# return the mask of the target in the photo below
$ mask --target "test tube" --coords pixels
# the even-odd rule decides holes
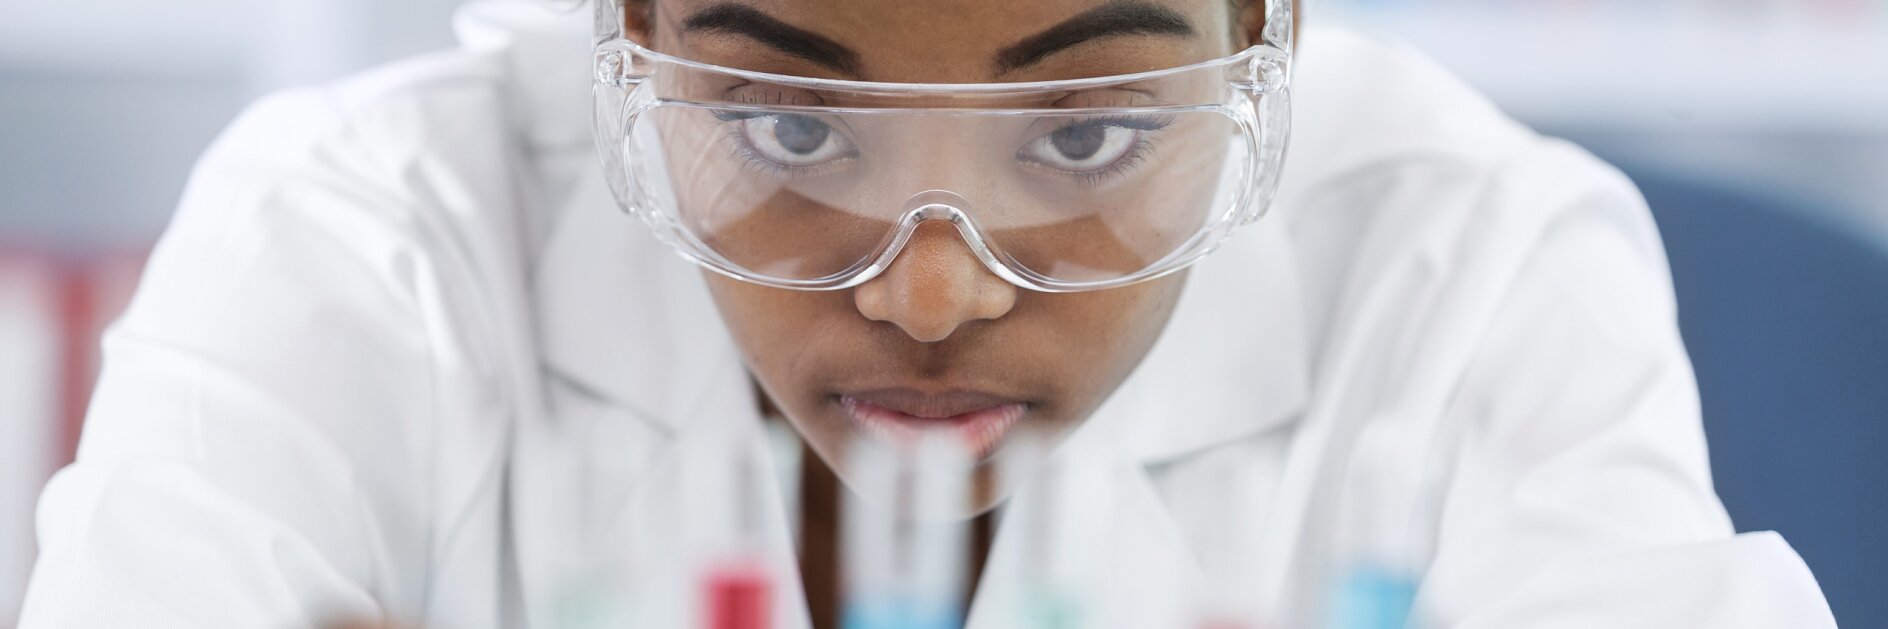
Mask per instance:
[[[1260,557],[1255,530],[1263,520],[1256,497],[1262,493],[1242,460],[1220,457],[1202,461],[1170,488],[1170,507],[1183,514],[1189,539],[1195,546],[1196,557],[1204,582],[1194,591],[1190,606],[1190,623],[1198,629],[1257,629],[1266,625],[1259,620],[1264,617],[1258,600]]]
[[[1342,534],[1351,555],[1344,573],[1339,574],[1327,603],[1328,624],[1339,629],[1403,629],[1409,623],[1422,568],[1433,554],[1435,513],[1450,458],[1441,454],[1437,437],[1411,438],[1406,423],[1387,422],[1358,437],[1354,459],[1404,463],[1399,465],[1381,464],[1355,469],[1347,482],[1348,500],[1368,505],[1383,516],[1353,522]]]
[[[759,444],[749,435],[734,433],[705,438],[684,465],[691,468],[687,473],[687,491],[694,505],[689,514],[698,547],[696,583],[699,608],[699,625],[705,629],[772,629],[776,578],[766,553],[763,506],[768,499],[758,457]]]
[[[746,564],[734,563],[718,566],[710,570],[704,580],[705,627],[709,629],[769,629],[772,625],[772,609],[774,585],[772,575],[764,568],[764,564]]]
[[[1003,473],[1022,477],[1019,492],[1004,516],[1006,528],[1011,525],[1022,538],[1020,547],[1030,556],[1020,567],[1021,587],[1018,626],[1036,629],[1075,629],[1084,625],[1084,606],[1079,598],[1080,550],[1071,546],[1075,536],[1057,533],[1069,526],[1066,503],[1074,493],[1069,477],[1072,473],[1065,462],[1050,460],[1050,448],[1036,435],[1020,434],[1013,443]]]
[[[970,453],[954,439],[925,438],[907,447],[894,448],[866,441],[853,445],[854,495],[846,501],[844,529],[847,592],[842,622],[845,629],[955,629],[962,626],[961,606],[967,556],[965,523],[972,466]]]

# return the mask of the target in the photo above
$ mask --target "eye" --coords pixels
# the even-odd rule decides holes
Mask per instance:
[[[1121,160],[1132,152],[1141,141],[1143,130],[1109,121],[1087,121],[1065,126],[1029,142],[1019,153],[1020,158],[1060,170],[1079,173],[1101,170]]]
[[[828,124],[814,117],[794,114],[774,114],[745,118],[739,122],[742,138],[755,156],[791,168],[815,166],[847,157],[852,153],[852,145]]]

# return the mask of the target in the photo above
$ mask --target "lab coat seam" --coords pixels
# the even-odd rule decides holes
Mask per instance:
[[[1659,301],[1656,312],[1645,312],[1633,317],[1624,317],[1624,313],[1609,313],[1591,299],[1569,299],[1571,306],[1626,349],[1643,350],[1621,326],[1646,327],[1644,332],[1654,334],[1657,340],[1678,341],[1677,314],[1669,272],[1664,271],[1662,252],[1652,251],[1634,251],[1644,256],[1636,266],[1650,267],[1638,276],[1650,280],[1648,289]],[[1582,284],[1569,277],[1565,268],[1554,266],[1544,270],[1556,284],[1571,288]],[[1682,341],[1676,345],[1683,352]],[[1656,273],[1661,275],[1655,279],[1651,276]],[[1597,208],[1586,213],[1597,213]],[[1655,255],[1659,260],[1648,259]],[[1577,218],[1570,216],[1567,220]]]
[[[1407,245],[1370,259],[1351,260],[1351,266],[1340,281],[1344,286],[1336,295],[1335,311],[1340,314],[1331,324],[1325,341],[1334,345],[1314,350],[1329,355],[1345,356],[1386,341],[1377,334],[1367,334],[1358,329],[1360,317],[1366,312],[1377,312],[1380,308],[1369,307],[1367,303],[1386,299],[1401,291],[1387,285],[1402,279],[1404,274],[1385,270],[1400,271],[1404,266],[1390,263],[1410,254]],[[1359,374],[1358,370],[1346,368],[1337,362],[1324,361],[1321,370],[1312,380],[1315,391],[1339,386],[1340,374]],[[1358,242],[1358,250],[1374,249],[1372,245],[1386,239],[1385,230],[1390,229],[1382,215],[1367,220],[1370,226]],[[1394,241],[1400,244],[1408,238],[1400,230]],[[1319,399],[1315,392],[1312,399]]]
[[[1423,255],[1426,249],[1443,247],[1441,243],[1463,243],[1466,232],[1460,229],[1446,237],[1431,235],[1426,238],[1412,237],[1396,219],[1401,217],[1379,213],[1367,221],[1369,226],[1356,245],[1359,252],[1383,252],[1376,255],[1357,255],[1342,281],[1345,287],[1338,295],[1338,311],[1350,314],[1333,324],[1328,336],[1334,340],[1354,336],[1344,333],[1354,327],[1351,321],[1369,309],[1353,307],[1368,295],[1384,295],[1389,289],[1383,285],[1399,277],[1384,270],[1401,268],[1410,257]],[[1372,162],[1358,169],[1379,169],[1398,173],[1396,181],[1401,182],[1418,166],[1443,170],[1433,178],[1448,176],[1477,181],[1473,190],[1458,201],[1456,213],[1465,216],[1456,222],[1463,228],[1469,227],[1487,199],[1500,174],[1495,166],[1475,160],[1438,154],[1425,156],[1403,155]],[[1436,268],[1437,278],[1449,282],[1435,285],[1425,292],[1433,295],[1461,281],[1442,266]],[[1338,185],[1323,189],[1324,194],[1336,195],[1343,191]],[[1449,254],[1444,261],[1455,260],[1460,254]],[[1431,213],[1421,222],[1428,223],[1435,221]],[[1344,176],[1355,178],[1354,171],[1345,171]],[[1382,212],[1394,212],[1395,208],[1385,208]],[[1382,246],[1386,241],[1394,246]]]
[[[470,318],[463,327],[444,324],[425,307],[416,308],[428,328],[427,339],[456,339],[468,349],[461,357],[476,378],[487,383],[483,390],[494,391],[505,410],[493,413],[494,418],[505,423],[507,434],[515,434],[523,397],[530,398],[527,391],[503,392],[524,385],[504,375],[509,372],[497,365],[532,361],[518,356],[507,362],[498,357],[520,352],[518,334],[493,313],[505,311],[504,302],[483,282],[453,280],[509,275],[485,267],[471,236],[461,230],[473,228],[439,211],[415,211],[412,216],[419,249],[432,253],[426,258],[439,264],[424,265],[439,291],[440,306],[449,307]],[[436,503],[427,535],[427,565],[438,565],[442,551],[456,544],[478,517],[478,501],[469,499],[456,513],[447,513],[452,504]],[[486,463],[473,487],[499,486],[500,492],[508,492],[508,454],[503,442],[481,457]],[[446,420],[440,414],[446,393],[438,383],[449,360],[440,354],[437,341],[427,343],[433,392],[431,396],[434,432],[441,430]],[[432,487],[437,487],[439,453],[434,442],[429,469]],[[422,601],[430,615],[433,587],[425,586]],[[439,198],[417,204],[429,208],[440,208]],[[462,274],[443,272],[447,268],[462,270]],[[413,189],[427,190],[429,186],[417,185]],[[381,159],[393,159],[382,151]]]
[[[1546,248],[1548,238],[1555,224],[1563,220],[1564,216],[1556,214],[1533,230],[1530,236],[1530,245],[1526,247],[1527,252],[1522,258],[1512,261],[1508,278],[1500,283],[1497,293],[1502,296],[1489,302],[1486,315],[1490,320],[1490,326],[1480,326],[1468,344],[1469,348],[1465,355],[1467,360],[1456,370],[1458,374],[1449,394],[1443,398],[1443,403],[1438,410],[1446,410],[1459,404],[1463,386],[1468,385],[1467,378],[1476,372],[1475,365],[1481,361],[1485,353],[1493,350],[1486,346],[1490,332],[1501,317],[1509,316],[1521,284],[1528,282],[1528,278],[1552,270],[1545,268],[1537,268],[1542,250]]]
[[[22,604],[20,620],[24,623],[36,606],[35,595],[44,596],[43,591],[52,587],[55,599],[45,605],[53,609],[74,610],[80,609],[74,602],[78,595],[71,573],[75,571],[74,566],[86,566],[98,562],[94,546],[83,542],[92,536],[93,524],[105,494],[98,487],[98,477],[108,471],[99,469],[106,464],[79,461],[53,475],[37,502],[38,514],[35,520],[37,539],[41,544]],[[54,502],[69,502],[77,500],[80,505],[66,510],[66,526],[51,527],[46,525],[59,510]],[[42,583],[54,559],[68,553],[77,556],[66,561],[54,575],[60,579],[53,587]],[[46,531],[59,531],[64,537],[55,538]],[[89,486],[73,488],[73,484],[81,482]]]
[[[224,490],[211,467],[203,432],[205,385],[217,364],[190,348],[154,338],[140,338],[133,336],[131,340],[138,340],[145,350],[170,352],[173,360],[186,360],[190,366],[188,380],[190,384],[187,410],[194,451],[180,457],[157,454],[134,454],[115,457],[114,463],[121,465],[166,464],[177,465],[201,475],[205,482]],[[362,502],[357,468],[347,462],[342,449],[318,430],[304,430],[305,420],[318,421],[274,395],[262,395],[260,399],[275,403],[285,412],[298,420],[274,423],[288,428],[327,448],[321,456],[334,455],[334,460],[344,462],[337,467],[344,477],[338,485],[349,494],[343,501],[352,507],[352,515],[340,519],[344,521],[357,520],[372,512]],[[225,496],[235,503],[254,509],[258,516],[299,535],[298,531],[276,516],[241,499],[239,494],[232,492]],[[363,558],[362,573],[370,575],[376,564],[372,553]],[[243,380],[239,373],[232,371],[221,375],[233,381]],[[367,542],[380,549],[385,544],[374,544],[378,538],[364,537]],[[323,552],[321,556],[330,561],[342,559]],[[371,581],[362,585],[372,592]],[[313,547],[314,541],[301,538]]]
[[[1643,539],[1643,531],[1588,510],[1570,509],[1562,502],[1540,502],[1541,497],[1525,491],[1535,479],[1551,470],[1557,473],[1570,461],[1592,454],[1595,448],[1616,448],[1621,440],[1630,443],[1642,441],[1629,434],[1645,427],[1635,419],[1643,415],[1647,406],[1659,403],[1661,392],[1683,394],[1669,387],[1674,373],[1669,364],[1634,362],[1645,365],[1645,374],[1624,379],[1638,384],[1620,397],[1614,408],[1582,415],[1614,419],[1594,425],[1595,430],[1584,432],[1580,439],[1523,469],[1505,489],[1500,501],[1489,503],[1469,513],[1455,502],[1461,488],[1453,480],[1441,496],[1438,530],[1456,533],[1438,539],[1438,558],[1448,555],[1462,543],[1461,536],[1478,528],[1470,522],[1485,522],[1508,515],[1554,513],[1543,520],[1564,523],[1569,519],[1588,521],[1589,525],[1570,528],[1587,531],[1611,531],[1605,535],[1587,538],[1589,542],[1618,544],[1630,540],[1641,540],[1623,551],[1676,541]],[[1711,495],[1707,486],[1700,494],[1695,470],[1658,453],[1640,450],[1636,467],[1665,479],[1678,478],[1678,488],[1696,495]],[[1470,430],[1460,445],[1472,449],[1486,449],[1480,430]],[[1450,415],[1472,417],[1484,412],[1452,404]],[[1562,555],[1534,569],[1535,576],[1547,572],[1551,564],[1573,555]],[[1571,394],[1571,384],[1555,387],[1563,395]],[[1473,463],[1473,456],[1457,461],[1456,468]],[[1574,322],[1590,324],[1575,317]],[[1467,422],[1474,426],[1483,422]]]
[[[1648,392],[1658,389],[1657,370],[1647,369],[1648,376],[1633,378],[1641,383],[1616,402],[1603,406],[1599,412],[1584,412],[1579,416],[1611,418],[1609,421],[1593,421],[1579,422],[1591,429],[1578,434],[1578,440],[1566,444],[1543,457],[1529,461],[1527,467],[1516,475],[1504,494],[1505,502],[1488,506],[1483,512],[1498,511],[1507,506],[1526,507],[1523,511],[1539,511],[1548,510],[1562,512],[1569,517],[1584,519],[1596,524],[1609,521],[1601,519],[1592,519],[1594,512],[1565,510],[1564,504],[1539,501],[1540,497],[1524,490],[1541,475],[1557,471],[1570,460],[1591,455],[1594,449],[1610,449],[1618,447],[1612,441],[1637,442],[1629,434],[1640,428],[1633,419],[1635,410],[1643,404]],[[1515,437],[1504,439],[1477,439],[1464,443],[1483,449]],[[1484,421],[1474,423],[1485,424],[1490,420],[1506,424],[1515,424],[1511,418],[1490,418],[1483,416]],[[1555,389],[1563,397],[1573,389],[1569,385]],[[1655,468],[1660,460],[1652,459]]]
[[[453,282],[445,271],[449,268],[463,269],[470,277],[489,277],[497,275],[479,264],[475,245],[468,243],[459,221],[444,215],[441,198],[396,196],[383,200],[382,206],[409,208],[400,215],[409,220],[394,222],[387,226],[402,234],[410,248],[409,253],[434,264],[424,264],[433,283],[439,287],[447,305],[466,300],[488,306],[497,301],[476,282]],[[400,173],[401,190],[431,191],[431,177],[404,166],[416,162],[410,155],[394,155],[389,147],[380,145],[360,133],[359,124],[371,116],[387,115],[383,107],[372,112],[364,111],[349,117],[349,134],[357,139],[362,154],[379,162],[375,172]],[[481,347],[476,339],[489,335],[471,334],[454,326],[443,326],[426,315],[418,296],[411,293],[412,286],[403,286],[395,293],[421,317],[430,333],[427,338],[453,337],[466,342],[469,347]],[[501,328],[492,321],[486,308],[464,308],[475,323],[469,326],[496,334]],[[495,371],[488,365],[469,365],[482,377],[492,378]],[[433,94],[409,94],[418,90],[401,89],[393,94],[415,99]],[[432,365],[442,364],[436,348],[429,344]],[[375,101],[386,106],[392,98]]]
[[[1433,590],[1437,570],[1451,569],[1459,573],[1462,553],[1487,552],[1486,536],[1477,533],[1502,532],[1513,533],[1515,522],[1551,525],[1553,539],[1579,534],[1578,544],[1562,539],[1557,546],[1559,551],[1526,568],[1524,577],[1511,583],[1508,594],[1522,590],[1529,583],[1553,571],[1555,565],[1587,555],[1606,552],[1628,553],[1658,545],[1652,541],[1626,542],[1637,538],[1636,529],[1586,510],[1572,508],[1565,502],[1545,503],[1525,489],[1530,480],[1568,459],[1584,455],[1587,449],[1583,440],[1582,446],[1569,449],[1537,462],[1519,475],[1498,500],[1471,511],[1463,511],[1453,498],[1458,494],[1458,480],[1469,476],[1460,469],[1471,462],[1466,459],[1457,462],[1456,481],[1451,481],[1440,514],[1437,531],[1452,533],[1436,539],[1435,558],[1426,572],[1425,585],[1418,597],[1418,609],[1435,606]],[[1513,559],[1503,563],[1513,568]]]
[[[443,359],[436,345],[441,336],[435,321],[419,303],[417,296],[412,296],[412,306],[424,331],[427,371],[426,420],[430,437],[423,446],[426,454],[424,494],[430,507],[425,515],[426,524],[422,538],[425,548],[423,559],[426,569],[420,572],[416,597],[419,606],[418,613],[421,618],[430,618],[434,607],[434,574],[440,565],[441,545],[450,543],[453,536],[450,530],[442,535],[441,528],[449,525],[442,521],[441,514],[445,497],[438,491],[441,463],[439,434],[445,429],[445,418],[442,412],[444,393],[440,384]],[[428,264],[428,271],[436,270]]]
[[[359,102],[348,104],[332,87],[325,91],[339,116],[334,129],[299,153],[299,171],[315,169],[322,175],[309,177],[305,183],[354,198],[361,216],[375,221],[402,242],[396,250],[414,256],[424,251],[423,239],[418,238],[421,225],[401,223],[400,214],[384,208],[411,208],[408,219],[423,214],[412,201],[395,195],[382,195],[385,182],[377,181],[363,189],[358,178],[337,168],[351,161],[340,156],[354,152],[378,164],[368,172],[393,172],[386,149],[360,132],[363,118],[384,111],[395,95],[406,95],[405,89],[370,102],[379,106],[372,111]],[[398,305],[422,329],[420,348],[425,354],[429,393],[425,396],[430,434],[438,434],[441,422],[438,385],[440,358],[438,354],[436,324],[411,290],[412,286],[377,281],[383,297]],[[359,473],[351,463],[347,468],[356,512],[351,518],[367,545],[380,551],[390,548],[375,509],[361,500]],[[329,230],[324,222],[307,222],[308,226],[322,228],[336,248],[374,277],[387,277],[350,245],[350,235]],[[370,559],[364,587],[385,597],[385,566]],[[429,567],[436,563],[436,527],[429,524],[423,538],[427,543],[424,560]],[[430,599],[429,570],[422,574],[420,590],[413,593],[425,614]],[[437,463],[437,441],[429,438],[425,445],[430,453],[425,460]],[[434,464],[427,464],[427,486],[437,487],[437,471]],[[435,496],[435,491],[427,490],[422,495]],[[379,551],[378,556],[391,556]]]
[[[658,435],[671,439],[677,436],[675,428],[664,422],[658,420],[655,411],[633,400],[626,399],[595,389],[582,379],[573,377],[557,364],[547,361],[539,363],[538,368],[574,392],[582,395],[601,405],[620,410],[645,424]]]
[[[389,557],[386,533],[380,525],[383,514],[365,499],[357,465],[344,455],[338,458],[343,464],[352,512],[346,518],[363,537],[361,541],[369,548],[363,567],[365,581],[361,585],[378,598],[387,596],[385,566],[375,557]],[[360,266],[362,272],[374,277],[386,277],[379,267],[372,263],[351,245],[349,235],[328,230],[322,222],[308,223],[326,234],[334,252],[338,252],[341,259]],[[430,324],[413,295],[404,287],[386,282],[377,282],[381,297],[400,307],[411,323],[429,330]],[[349,145],[360,142],[351,119],[332,136],[310,150],[308,160],[331,151],[350,151]],[[357,205],[365,217],[390,220],[389,213],[373,209],[405,205],[392,198],[373,199],[368,195],[349,195],[357,198]],[[324,177],[312,177],[305,183],[333,190],[355,190],[358,186],[335,186],[340,181],[330,169],[323,168]],[[436,365],[434,334],[424,333],[418,346],[427,354],[427,364]],[[436,366],[428,370],[429,383],[436,390],[437,370]],[[430,412],[436,415],[439,406],[433,396],[427,396]],[[384,225],[392,234],[404,231],[396,222]]]
[[[230,161],[241,161],[243,170],[261,170],[273,180],[306,165],[311,150],[297,150],[287,162],[277,165],[274,159],[265,160],[263,165],[252,164],[229,153],[242,147],[242,154],[251,153],[247,140],[252,128],[285,113],[288,107],[299,102],[320,102],[321,90],[305,88],[279,93],[263,100],[242,115],[239,122],[216,143],[212,154],[199,162],[200,177],[207,178],[210,165]],[[257,221],[262,213],[258,204],[220,210],[233,213],[228,221],[211,221],[209,225],[218,226],[210,250],[232,253],[241,256],[229,264],[232,270],[217,296],[207,303],[229,303],[237,290],[253,272],[262,252],[258,247],[238,246],[249,230],[244,227]],[[202,458],[201,437],[201,385],[200,376],[193,379],[190,414],[194,442],[199,444],[198,459]],[[207,338],[217,333],[210,318],[201,317],[194,320],[188,338]],[[167,270],[179,262],[169,262],[171,256],[165,255],[148,263],[144,280],[160,271],[159,263]],[[167,236],[161,251],[167,253],[177,240]],[[180,224],[195,217],[201,211],[185,216],[181,212],[175,222]],[[183,201],[186,211],[193,206],[194,196],[187,194]],[[192,181],[191,188],[206,185],[201,181]],[[311,141],[301,146],[312,150]],[[331,124],[336,121],[330,116],[327,121]]]
[[[1438,314],[1465,314],[1451,310],[1464,307],[1462,293],[1470,288],[1467,280],[1473,276],[1505,272],[1503,266],[1466,264],[1470,262],[1487,262],[1482,257],[1501,253],[1476,248],[1465,252],[1463,248],[1484,245],[1502,236],[1499,232],[1478,239],[1473,229],[1485,225],[1480,219],[1499,180],[1499,169],[1475,167],[1471,172],[1476,184],[1455,206],[1463,209],[1452,213],[1448,222],[1431,222],[1436,235],[1426,238],[1406,238],[1412,244],[1398,255],[1386,258],[1372,276],[1378,279],[1379,286],[1366,291],[1371,294],[1384,294],[1387,289],[1380,286],[1400,276],[1386,270],[1410,270],[1428,280],[1424,287],[1414,290],[1415,303],[1406,304],[1399,333],[1384,337],[1382,350],[1391,356],[1390,364],[1399,365],[1388,373],[1446,373],[1445,379],[1432,385],[1442,390],[1430,400],[1410,400],[1412,383],[1404,379],[1388,396],[1393,407],[1421,401],[1422,408],[1408,409],[1402,414],[1414,417],[1439,417],[1438,411],[1447,405],[1461,384],[1461,369],[1472,357],[1486,331],[1481,325],[1465,324],[1456,327],[1457,334],[1437,334],[1437,328],[1467,320],[1462,316],[1449,317]],[[1459,338],[1457,359],[1437,370],[1437,354],[1431,346],[1439,338]],[[1486,303],[1468,311],[1478,319],[1492,316]],[[1445,431],[1431,430],[1434,439],[1441,439]],[[1440,422],[1432,422],[1431,428],[1441,429]]]
[[[1446,382],[1435,383],[1441,390],[1423,407],[1410,412],[1414,417],[1431,417],[1426,426],[1429,437],[1414,471],[1423,480],[1417,486],[1407,527],[1426,526],[1431,534],[1420,537],[1427,548],[1414,560],[1427,567],[1439,551],[1443,503],[1456,475],[1452,463],[1463,447],[1462,438],[1473,427],[1461,421],[1450,421],[1451,410],[1460,399],[1487,341],[1494,323],[1512,299],[1512,287],[1526,272],[1526,262],[1511,263],[1504,267],[1484,267],[1479,273],[1500,273],[1508,276],[1483,289],[1499,287],[1494,297],[1473,310],[1473,324],[1462,326],[1457,332],[1465,332],[1456,361],[1448,365]],[[1435,302],[1446,300],[1463,287],[1466,262],[1485,262],[1478,255],[1496,255],[1479,249],[1464,255],[1460,245],[1476,243],[1473,229],[1484,225],[1480,215],[1497,205],[1491,202],[1503,180],[1503,168],[1497,165],[1484,170],[1474,193],[1467,202],[1465,216],[1445,241],[1457,245],[1440,254],[1439,273],[1447,279],[1432,292]],[[1526,141],[1493,163],[1508,163],[1518,153],[1537,145]],[[1433,339],[1459,335],[1421,333],[1409,338]],[[1458,313],[1444,322],[1469,319]],[[1502,233],[1485,236],[1484,241],[1502,238]],[[1409,348],[1412,361],[1418,348],[1420,343]],[[1432,326],[1422,326],[1428,332]]]
[[[492,269],[483,264],[491,258],[479,255],[487,243],[468,231],[488,226],[483,223],[470,224],[443,211],[440,198],[416,198],[417,205],[434,210],[409,214],[421,250],[432,252],[438,264],[434,274],[440,281],[442,296],[470,318],[463,329],[428,319],[428,339],[456,338],[478,351],[463,356],[481,380],[489,381],[489,390],[503,392],[509,387],[530,387],[529,383],[515,381],[528,375],[516,373],[509,379],[497,364],[537,362],[523,355],[504,362],[499,356],[536,353],[515,326],[532,326],[533,317],[521,312],[517,318],[497,315],[507,310],[496,289],[481,282],[458,283],[457,279],[507,277],[507,285],[517,284],[515,293],[526,294],[527,278],[511,278],[506,268]],[[442,550],[456,544],[478,517],[475,509],[456,514],[435,511],[428,532],[428,565],[437,565]],[[399,155],[405,148],[369,143],[367,151],[381,166],[378,172],[397,172],[408,182],[405,187],[423,193],[431,190],[429,173],[421,173],[405,166]],[[357,135],[362,121],[397,115],[405,100],[423,101],[436,95],[426,90],[404,90],[377,100],[373,109],[363,109],[350,120]],[[510,458],[502,447],[482,457],[488,464],[473,486],[487,486],[499,481],[501,493],[511,491],[503,469]],[[529,391],[521,390],[500,397],[507,410],[496,414],[514,436],[524,400],[534,399]],[[508,188],[509,200],[503,205],[514,210],[501,217],[490,215],[490,206],[473,207],[477,218],[490,218],[499,223],[519,217],[516,209],[523,201],[516,188]],[[437,426],[443,392],[437,389],[441,361],[436,343],[429,343],[435,390],[432,406]],[[509,136],[490,148],[502,154],[517,150],[517,138]],[[499,109],[508,109],[513,105],[502,90],[496,92]],[[484,95],[488,86],[482,83],[454,90],[469,89]],[[499,238],[499,246],[518,245],[515,238]],[[424,600],[432,601],[432,586],[425,586]],[[447,268],[463,270],[463,276],[442,272]],[[464,508],[477,509],[477,502],[467,502]],[[498,161],[510,165],[514,160],[507,158]],[[511,234],[521,233],[514,223]],[[439,473],[436,466],[431,470],[434,477]],[[440,504],[436,509],[445,509],[450,505]],[[456,168],[449,160],[445,167]]]
[[[327,87],[309,87],[277,93],[263,100],[243,116],[251,127],[288,113],[287,108],[296,103],[319,104],[325,116],[318,133],[303,137],[293,150],[285,151],[278,146],[269,146],[262,166],[244,165],[242,169],[251,171],[252,193],[259,202],[238,204],[229,220],[210,223],[220,226],[213,250],[239,252],[244,255],[237,261],[221,298],[211,303],[225,303],[252,273],[265,252],[262,247],[238,245],[253,240],[253,232],[275,233],[279,218],[267,210],[289,202],[278,199],[288,189],[306,184],[329,192],[359,191],[357,186],[334,186],[340,179],[322,175],[340,174],[334,166],[347,160],[325,162],[322,157],[361,142],[353,117],[340,115],[343,110],[334,91]],[[354,195],[363,209],[392,200]],[[346,234],[330,233],[341,249],[348,250]],[[202,321],[196,331],[200,337],[207,328],[209,321]],[[319,222],[307,221],[310,226],[322,226]],[[304,120],[294,120],[293,124],[304,124]],[[231,136],[240,135],[232,129]]]
[[[467,314],[474,319],[467,327],[482,330],[483,334],[443,325],[470,348],[484,349],[481,357],[489,360],[506,351],[478,340],[512,336],[503,333],[510,328],[492,313],[509,311],[494,293],[490,283],[477,281],[452,282],[444,269],[461,269],[467,278],[503,278],[524,282],[506,267],[488,268],[489,256],[482,256],[478,232],[486,225],[467,222],[451,215],[446,208],[448,202],[434,194],[426,194],[407,199],[415,249],[428,253],[426,259],[434,261],[432,274],[447,300],[468,302]],[[377,172],[400,173],[401,190],[435,193],[438,175],[416,170],[421,160],[412,155],[393,155],[390,148],[363,141],[364,152],[382,163]],[[481,79],[464,88],[492,96],[503,110],[511,105],[504,91]],[[420,90],[423,85],[402,88],[393,94],[411,101],[431,100],[445,96]],[[522,201],[515,186],[505,187],[510,198],[500,204],[512,210],[498,213],[517,219],[517,207]],[[516,152],[517,139],[508,134],[505,140],[485,148],[500,156]],[[472,365],[484,379],[503,379],[494,364]],[[489,207],[477,207],[472,218],[493,218]],[[365,112],[350,119],[357,126],[369,117]],[[506,233],[518,234],[516,221],[510,221]],[[393,107],[392,98],[381,99],[382,109]],[[435,129],[424,125],[424,132],[430,135]],[[499,158],[508,165],[514,160]],[[382,110],[375,115],[392,115]]]

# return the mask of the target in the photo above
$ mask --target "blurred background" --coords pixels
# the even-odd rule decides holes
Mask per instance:
[[[1888,560],[1888,341],[1888,0],[1312,0],[1305,13],[1313,23],[1342,22],[1407,40],[1483,89],[1510,113],[1550,134],[1571,138],[1625,169],[1651,200],[1671,255],[1685,339],[1696,363],[1719,490],[1741,530],[1781,530],[1816,572],[1843,627],[1888,627],[1888,597],[1879,596],[1878,568]],[[453,45],[450,16],[458,0],[97,0],[10,0],[0,4],[0,627],[12,626],[33,555],[32,510],[40,485],[70,459],[97,363],[97,333],[121,310],[198,154],[246,103],[272,89],[329,79],[383,61]]]

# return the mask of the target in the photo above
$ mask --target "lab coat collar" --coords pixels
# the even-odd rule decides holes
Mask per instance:
[[[463,49],[491,53],[503,62],[505,74],[516,79],[505,83],[506,96],[512,107],[514,127],[522,130],[528,143],[538,146],[591,145],[589,99],[592,77],[589,60],[591,53],[589,13],[584,3],[573,3],[575,8],[558,10],[549,2],[506,0],[475,0],[456,10],[452,25]]]
[[[1292,209],[1309,205],[1298,202],[1339,184],[1339,180],[1361,169],[1404,158],[1484,160],[1504,152],[1489,147],[1518,146],[1516,139],[1533,137],[1525,127],[1503,115],[1491,101],[1424,55],[1413,53],[1405,44],[1348,28],[1314,27],[1304,30],[1293,74],[1293,121],[1290,153],[1279,192],[1280,207],[1289,222]],[[1383,104],[1414,100],[1451,103],[1449,107],[1396,107]]]
[[[758,405],[749,402],[744,409],[728,407],[727,391],[752,391],[729,381],[746,381],[746,371],[707,291],[702,271],[657,240],[643,223],[617,209],[598,171],[590,162],[580,162],[586,173],[577,176],[578,188],[547,243],[536,274],[542,358],[552,374],[633,413],[673,436],[711,420],[733,420],[758,415]]]
[[[527,212],[552,214],[550,230],[533,271],[541,351],[549,374],[637,416],[670,435],[714,421],[740,421],[755,414],[752,396],[728,395],[727,391],[749,392],[738,354],[725,332],[695,267],[671,254],[638,220],[617,210],[590,155],[589,22],[585,10],[558,10],[542,2],[483,0],[467,4],[455,14],[454,27],[465,49],[492,55],[511,79],[503,83],[515,128],[522,131],[532,168],[550,186],[571,185],[568,190],[549,191]]]

